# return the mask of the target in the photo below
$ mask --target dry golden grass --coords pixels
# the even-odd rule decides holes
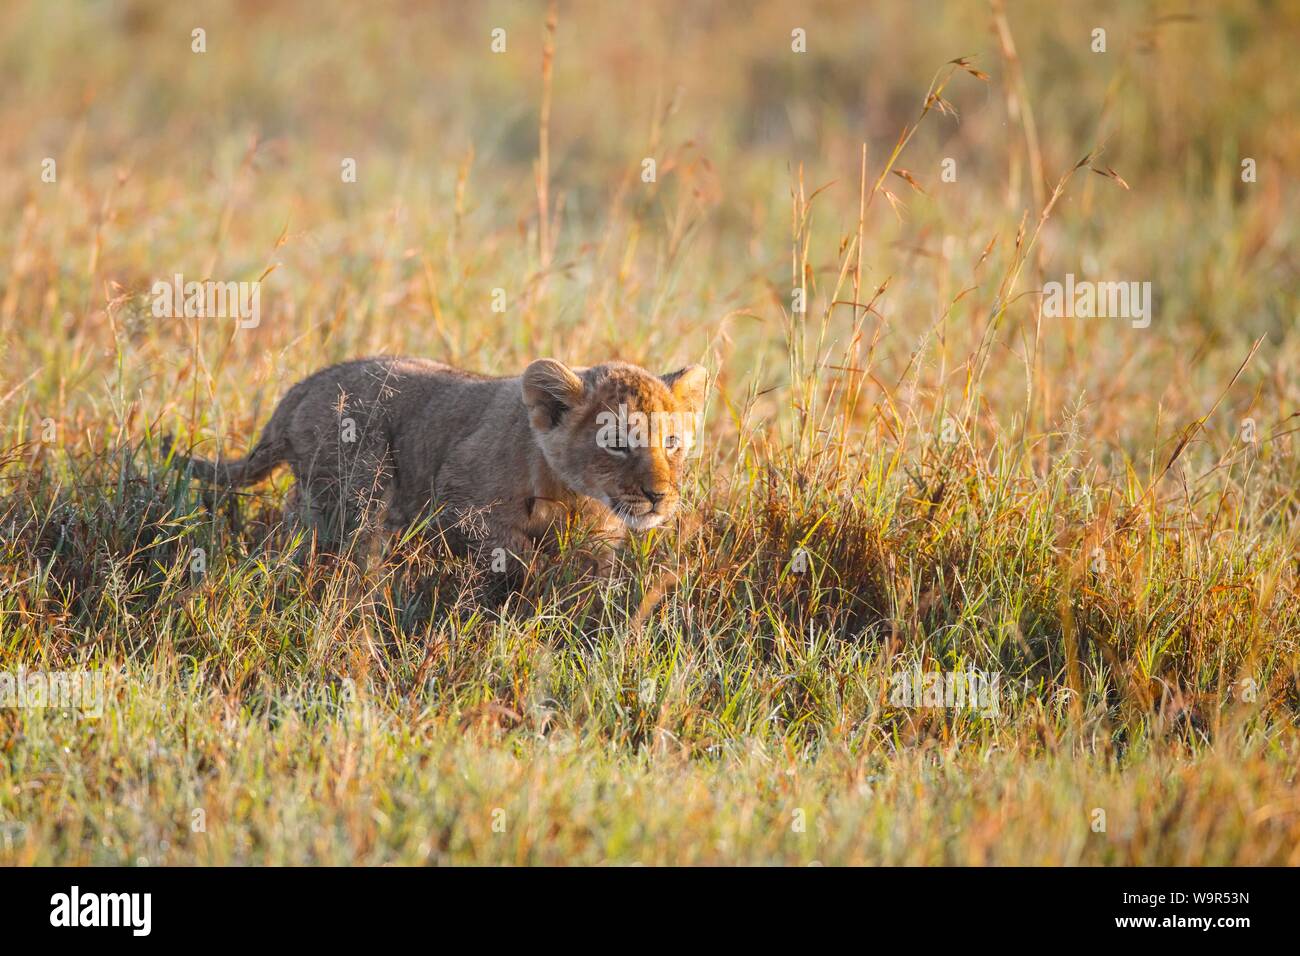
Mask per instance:
[[[0,709],[0,859],[2,863],[235,862],[1300,864],[1297,500],[1296,155],[1300,89],[1287,81],[1297,14],[1272,6],[1057,11],[1021,4],[851,5],[562,4],[555,10],[499,2],[433,12],[416,3],[347,6],[16,3],[0,12],[0,47],[22,94],[0,101],[0,348],[0,672],[93,668],[106,672],[105,713],[96,721],[38,708]],[[563,560],[544,566],[500,614],[475,602],[468,570],[411,540],[360,588],[337,565],[293,560],[280,529],[287,475],[239,500],[239,522],[161,460],[161,432],[240,452],[288,384],[325,363],[375,351],[422,354],[487,372],[514,373],[543,353],[582,363],[617,357],[667,369],[700,360],[716,372],[705,450],[683,519],[629,548],[618,588],[594,585]],[[261,323],[153,318],[150,286],[173,276],[263,282]],[[1153,323],[1043,315],[1041,289],[1067,274],[1153,282]],[[913,668],[998,674],[998,713],[897,706],[891,681]],[[792,29],[807,30],[808,53],[791,52]],[[1096,26],[1107,28],[1107,53],[1089,49]]]

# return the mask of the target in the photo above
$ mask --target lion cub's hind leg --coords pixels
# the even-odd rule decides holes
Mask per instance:
[[[335,446],[339,453],[333,462],[324,454],[305,468],[296,462],[292,463],[297,479],[295,521],[305,540],[317,553],[350,559],[364,568],[386,537],[386,517],[395,495],[395,479],[393,465],[387,444],[372,441],[349,453],[346,445]]]

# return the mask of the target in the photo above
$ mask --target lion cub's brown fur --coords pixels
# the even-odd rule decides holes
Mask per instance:
[[[259,441],[245,458],[231,461],[186,459],[198,478],[213,485],[233,488],[264,480],[281,462],[290,465],[298,484],[299,506],[320,535],[336,541],[380,522],[393,531],[428,515],[460,547],[477,551],[499,549],[518,557],[574,520],[611,544],[620,541],[628,528],[653,528],[677,508],[685,453],[681,441],[673,448],[656,441],[640,447],[611,449],[598,439],[601,412],[631,412],[697,415],[702,405],[706,375],[697,365],[661,377],[622,361],[572,369],[553,359],[538,360],[519,377],[494,378],[461,371],[438,362],[409,358],[372,358],[350,361],[320,371],[292,387],[277,406]]]

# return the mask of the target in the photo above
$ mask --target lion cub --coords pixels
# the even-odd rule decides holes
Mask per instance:
[[[457,548],[496,560],[506,553],[518,559],[574,521],[613,547],[630,529],[650,529],[666,521],[678,506],[684,462],[694,446],[706,385],[706,371],[696,364],[660,377],[623,361],[575,369],[549,358],[534,361],[520,377],[489,378],[423,359],[381,357],[350,361],[324,369],[292,387],[277,406],[259,441],[245,458],[229,461],[182,458],[202,482],[233,489],[266,478],[280,463],[288,463],[296,478],[299,507],[322,541],[340,545],[350,534],[380,525],[396,531],[428,515]]]

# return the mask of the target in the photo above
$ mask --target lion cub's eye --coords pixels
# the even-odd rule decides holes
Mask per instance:
[[[630,451],[624,439],[620,438],[615,438],[613,442],[598,442],[608,453],[616,457],[623,458],[627,457]]]
[[[671,452],[677,451],[680,447],[680,440],[678,436],[674,435],[670,435],[665,437],[663,444],[665,449]]]

